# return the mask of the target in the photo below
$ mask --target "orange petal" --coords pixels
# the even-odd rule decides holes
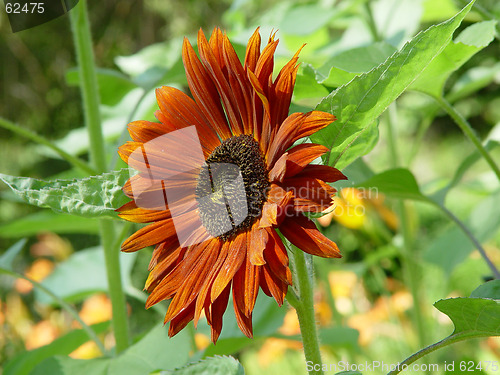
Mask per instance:
[[[205,68],[196,55],[193,48],[187,38],[184,38],[183,49],[182,55],[188,83],[190,90],[202,113],[209,123],[212,128],[215,129],[223,140],[231,137],[231,133],[221,104],[219,95],[213,82]]]
[[[121,250],[125,252],[132,252],[153,245],[163,242],[171,237],[176,236],[175,228],[172,219],[165,219],[148,225],[140,229],[127,239],[121,246]]]
[[[290,177],[295,175],[304,169],[306,165],[310,163],[314,160],[326,153],[329,149],[327,147],[317,144],[307,144],[303,144],[297,145],[288,150],[288,154],[286,166],[286,177]]]
[[[211,302],[215,301],[230,282],[243,263],[247,251],[246,248],[247,236],[245,232],[242,232],[229,242],[228,254],[211,287],[211,291],[210,298]]]
[[[129,133],[133,141],[145,143],[149,141],[160,136],[175,130],[177,129],[172,125],[141,120],[131,122],[127,125]]]
[[[232,135],[238,135],[243,133],[243,126],[238,104],[232,92],[229,84],[221,69],[221,67],[216,58],[201,28],[198,33],[198,47],[201,60],[207,71],[210,75],[216,87],[225,109],[232,131]],[[219,48],[223,48],[220,44]]]
[[[206,319],[208,320],[211,327],[211,339],[214,344],[216,343],[218,339],[222,329],[223,321],[223,316],[227,306],[230,294],[231,284],[229,283],[226,287],[220,294],[218,298],[213,302],[210,308],[210,315],[206,316],[210,316],[210,320]]]
[[[337,169],[333,167],[322,165],[308,165],[299,173],[294,177],[301,178],[313,178],[321,180],[327,182],[334,182],[340,180],[347,180],[347,177],[341,172]]]
[[[171,217],[170,211],[168,209],[164,210],[150,210],[137,207],[135,201],[130,201],[116,210],[119,212],[118,216],[128,221],[139,223],[147,223],[167,219]]]
[[[275,137],[273,138],[268,151],[268,159],[267,157],[268,166],[273,165],[277,158],[295,142],[299,139],[310,135],[332,123],[337,118],[329,113],[318,111],[312,111],[307,113],[294,113],[287,117],[281,125]]]
[[[337,246],[335,243],[323,235],[316,227],[313,221],[300,214],[294,217],[287,217],[280,228],[281,233],[293,244],[300,249],[310,254],[328,258],[340,258],[341,255]]]
[[[168,332],[169,337],[171,337],[175,335],[179,332],[192,320],[193,320],[194,314],[194,303],[193,303],[184,310],[174,319],[170,322],[170,324]]]
[[[259,227],[259,221],[256,221],[253,225],[251,229],[247,234],[247,250],[249,258],[250,263],[254,265],[262,265],[266,263],[263,256],[263,252],[266,246],[267,241],[268,237],[267,233],[265,229]]]
[[[247,256],[244,264],[235,275],[233,279],[233,299],[235,306],[235,308],[242,312],[246,317],[251,317],[259,289],[259,273],[260,267],[252,264],[249,257]]]
[[[269,240],[267,244],[266,248],[264,252],[264,256],[266,260],[270,270],[275,275],[282,281],[288,285],[292,285],[292,279],[291,272],[288,266],[289,262],[288,255],[285,247],[281,239],[274,229],[268,227],[269,236]]]
[[[209,151],[206,156],[210,154],[213,149],[219,145],[220,141],[213,129],[207,122],[205,118],[201,115],[201,111],[198,105],[191,98],[181,91],[172,87],[164,86],[156,90],[157,101],[161,111],[169,121],[171,121],[175,126],[178,129],[194,125],[198,133],[199,139],[205,152]]]
[[[260,55],[260,51],[261,39],[259,31],[260,27],[258,27],[254,32],[247,44],[245,57],[244,64],[245,70],[250,70],[254,72]]]

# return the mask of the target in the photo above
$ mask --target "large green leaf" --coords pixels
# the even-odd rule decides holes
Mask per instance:
[[[105,216],[116,217],[115,209],[126,203],[128,199],[120,189],[129,177],[129,169],[124,169],[82,179],[64,180],[46,181],[25,177],[19,177],[0,174],[0,179],[8,185],[14,193],[28,203],[36,206],[50,208],[56,212],[92,217],[101,217]]]
[[[88,341],[88,334],[83,330],[80,329],[71,331],[65,335],[58,338],[49,344],[33,350],[22,352],[6,364],[3,374],[6,375],[29,375],[35,366],[46,359],[56,355],[67,355],[69,354],[83,344]],[[92,326],[92,329],[97,333],[103,332],[110,326],[109,321]]]
[[[90,374],[95,375],[142,375],[150,373],[159,369],[174,369],[184,365],[188,359],[190,347],[190,343],[189,336],[186,331],[182,331],[172,338],[168,338],[168,330],[162,325],[158,325],[139,341],[118,356],[113,358],[100,358],[88,360],[83,360],[75,359],[64,356],[55,356],[47,359],[37,365],[31,374],[36,375],[86,375]]]
[[[190,340],[188,332],[185,330],[180,332],[173,338],[168,338],[168,329],[163,324],[159,324],[148,333],[144,338],[128,349],[121,355],[115,358],[111,361],[107,375],[137,374],[138,375],[147,374],[156,370],[163,369],[172,369],[182,366],[188,361],[190,348]]]
[[[244,369],[238,361],[232,357],[228,356],[214,356],[216,357],[211,357],[175,370],[169,371],[161,371],[160,375],[211,375],[215,374],[234,375],[244,375]]]
[[[456,16],[445,22],[431,27],[417,35],[400,50],[393,55],[375,69],[366,74],[359,76],[330,94],[316,108],[337,115],[337,120],[333,124],[311,136],[312,141],[328,146],[332,150],[327,156],[328,165],[338,165],[339,161],[353,143],[372,122],[407,88],[448,44],[454,32],[470,9],[475,1],[472,1],[460,12]]]
[[[439,310],[449,316],[453,322],[455,327],[454,331],[452,335],[472,337],[500,336],[500,301],[487,298],[451,298],[438,301],[433,305]]]
[[[42,281],[42,285],[64,300],[71,302],[78,302],[90,294],[97,292],[106,292],[108,289],[103,249],[98,247],[78,251],[70,256],[67,260],[57,265],[54,271],[46,278]],[[131,285],[129,276],[136,257],[136,253],[130,254],[120,253],[120,260],[122,279],[125,289]],[[51,297],[35,289],[35,295],[38,301],[46,304],[55,302]]]
[[[423,92],[433,96],[438,97],[442,95],[445,83],[451,74],[461,66],[475,54],[488,45],[494,38],[496,30],[496,21],[483,21],[485,22],[476,23],[470,26],[462,32],[455,40],[450,42],[442,52],[432,62],[411,86],[411,89]]]

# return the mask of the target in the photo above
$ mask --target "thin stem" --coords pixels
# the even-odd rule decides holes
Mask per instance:
[[[399,363],[395,370],[389,372],[387,375],[395,375],[407,369],[409,365],[421,358],[439,349],[457,342],[465,340],[471,338],[488,337],[488,335],[480,335],[463,333],[459,333],[446,337],[446,338],[424,348],[405,359],[403,362]]]
[[[462,231],[470,240],[477,249],[487,264],[496,279],[500,279],[500,272],[489,258],[481,244],[463,222],[450,211],[443,205],[439,203],[433,201],[437,207],[439,207],[451,220],[455,222]]]
[[[105,147],[102,133],[99,109],[99,97],[90,30],[87,12],[87,0],[81,0],[70,13],[70,18],[78,62],[86,126],[89,135],[91,160],[98,172],[105,172],[107,168]],[[114,239],[114,227],[112,221],[101,219],[100,224],[101,241],[104,251],[109,293],[112,305],[113,321],[113,327],[116,344],[116,353],[120,353],[129,346],[129,339],[125,298],[122,284],[118,249],[113,247]]]
[[[486,150],[480,140],[475,134],[469,123],[467,121],[444,97],[433,97],[450,116],[475,146],[479,152],[484,158],[496,175],[500,181],[500,169]]]
[[[314,311],[313,292],[312,268],[310,256],[299,249],[295,248],[291,253],[293,261],[294,282],[299,295],[296,299],[293,298],[288,300],[296,310],[298,317],[303,344],[307,367],[310,368],[309,374],[323,374],[322,368],[322,363]],[[308,261],[305,257],[309,257]]]
[[[419,345],[422,346],[426,343],[426,333],[423,319],[420,311],[416,309],[421,306],[420,301],[420,290],[418,281],[420,270],[420,264],[413,258],[419,255],[411,249],[412,245],[412,233],[409,220],[410,214],[410,209],[404,201],[398,199],[398,216],[400,219],[400,231],[403,237],[402,256],[402,266],[405,279],[413,299],[415,308],[412,314],[413,320],[416,326],[418,334]],[[394,126],[397,122],[397,109],[395,101],[389,106],[389,110],[387,118],[387,125],[389,150],[391,166],[395,168],[399,166],[399,156],[396,137],[394,130]]]
[[[82,328],[87,334],[90,339],[95,342],[95,343],[103,355],[108,355],[108,354],[102,342],[98,337],[92,328],[85,323],[80,317],[77,311],[71,306],[62,299],[40,283],[28,277],[13,271],[8,270],[0,267],[0,273],[4,273],[12,276],[17,278],[21,278],[26,280],[33,284],[35,287],[49,295],[55,301],[65,310],[80,324]]]
[[[367,21],[366,19],[367,26],[368,26],[371,33],[374,41],[377,42],[381,41],[382,39],[377,29],[377,28],[373,15],[370,4],[370,1],[366,1],[364,4],[366,15]]]
[[[31,140],[37,143],[48,147],[54,151],[65,160],[71,164],[75,167],[79,168],[86,173],[91,174],[96,174],[96,170],[80,159],[74,156],[69,154],[48,140],[41,136],[10,121],[0,117],[0,126],[13,132],[21,136]]]

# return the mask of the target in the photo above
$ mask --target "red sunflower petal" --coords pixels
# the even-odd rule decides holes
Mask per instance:
[[[239,106],[228,82],[222,71],[220,64],[218,64],[217,60],[201,28],[198,33],[198,47],[201,60],[207,71],[210,75],[216,87],[220,97],[224,105],[224,108],[228,117],[233,135],[243,134],[243,126],[241,116],[239,110]],[[222,49],[222,45],[218,45],[215,47]],[[218,51],[219,54],[222,51]]]
[[[156,90],[157,101],[161,111],[170,121],[174,123],[175,127],[179,129],[194,125],[198,133],[199,139],[206,153],[207,157],[212,150],[220,144],[220,141],[213,129],[201,115],[200,109],[197,103],[184,93],[178,89],[171,87],[163,86]]]
[[[138,207],[135,201],[130,201],[116,210],[119,212],[118,215],[121,218],[131,222],[142,223],[147,223],[155,221],[167,219],[171,217],[170,210],[164,210],[161,211],[157,210],[150,210]]]
[[[202,113],[209,123],[212,128],[216,130],[219,135],[223,140],[231,137],[231,133],[220,100],[217,90],[208,73],[203,65],[198,58],[193,48],[186,37],[183,44],[183,50],[182,54],[188,83],[190,90]]]
[[[332,123],[337,118],[329,113],[318,111],[313,111],[306,113],[295,113],[287,117],[280,127],[269,148],[267,160],[268,166],[273,165],[277,158],[295,142],[299,139],[310,135]]]
[[[347,180],[347,177],[341,172],[337,169],[333,167],[322,165],[307,165],[301,172],[293,177],[302,178],[313,178],[321,180],[327,182],[335,182],[341,180]]]
[[[132,252],[149,246],[158,244],[167,240],[171,237],[176,236],[175,228],[173,224],[173,221],[170,217],[169,219],[161,220],[148,225],[140,229],[127,239],[121,246],[121,250],[125,252]]]
[[[294,217],[287,217],[280,228],[281,233],[293,244],[297,247],[310,254],[328,258],[340,258],[341,255],[336,244],[321,233],[316,227],[313,221],[300,214]]]
[[[233,281],[233,298],[235,306],[240,311],[246,316],[250,317],[254,308],[259,289],[259,279],[260,267],[252,264],[249,257],[247,256],[243,265],[234,276]]]

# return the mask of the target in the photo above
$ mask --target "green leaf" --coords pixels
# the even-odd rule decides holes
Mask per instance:
[[[496,30],[496,21],[484,21],[470,26],[461,33],[454,41],[450,41],[448,45],[432,62],[411,86],[411,89],[423,92],[433,96],[438,97],[442,95],[445,84],[450,75],[467,61],[475,54],[488,45],[494,38]]]
[[[64,300],[71,302],[78,302],[87,296],[95,292],[106,292],[108,289],[103,249],[99,247],[77,251],[63,262],[59,263],[51,274],[42,281],[42,285]],[[129,276],[136,257],[136,253],[130,254],[120,253],[120,259],[122,279],[125,288],[131,284]],[[54,302],[51,297],[35,289],[35,296],[39,302],[48,304]]]
[[[168,330],[162,325],[158,325],[139,341],[125,351],[117,357],[111,358],[100,358],[88,360],[80,360],[62,356],[57,356],[49,358],[37,365],[31,374],[38,375],[86,375],[90,374],[95,375],[142,375],[147,374],[159,369],[172,369],[184,365],[188,359],[190,347],[189,337],[186,331],[182,331],[172,338],[168,338]]]
[[[83,330],[80,329],[71,331],[65,335],[58,338],[49,344],[39,348],[29,351],[22,352],[6,364],[3,374],[6,375],[27,375],[40,363],[46,359],[56,355],[67,355],[69,354],[83,344],[88,341],[88,334]],[[109,326],[111,322],[104,322],[92,326],[92,329],[97,333],[103,333]]]
[[[159,369],[171,369],[182,366],[186,363],[189,357],[190,345],[190,341],[189,336],[186,330],[180,332],[173,338],[168,338],[168,329],[162,323],[151,330],[145,337],[128,349],[121,355],[115,358],[111,361],[107,375],[137,374],[138,375],[147,374]]]
[[[12,270],[12,264],[14,259],[24,247],[27,241],[27,239],[21,239],[10,247],[7,251],[0,256],[0,267],[1,269]]]
[[[244,375],[244,369],[238,361],[232,357],[228,356],[214,356],[216,357],[211,357],[175,370],[169,371],[163,371],[159,373],[162,375],[211,375],[215,374],[234,375]]]
[[[114,105],[129,91],[138,86],[126,76],[120,72],[112,69],[97,68],[96,70],[99,92],[99,96],[102,104],[109,105]],[[79,69],[74,68],[66,71],[66,82],[70,85],[80,85]]]
[[[331,18],[335,15],[336,11],[334,7],[327,7],[316,4],[309,4],[305,5],[298,5],[289,9],[288,10],[283,18],[279,29],[286,34],[295,35],[308,35],[321,28],[329,22]]]
[[[56,212],[89,217],[117,217],[115,210],[129,200],[120,189],[129,177],[129,169],[123,169],[119,171],[115,171],[82,179],[46,181],[23,177],[19,177],[0,174],[0,179],[8,185],[14,193],[28,203],[36,206],[50,208]]]
[[[500,300],[500,280],[492,280],[482,285],[481,285],[472,292],[470,297],[477,298],[489,298],[493,299]]]
[[[462,336],[473,337],[496,336],[500,335],[500,301],[483,298],[451,298],[438,301],[434,305],[438,310],[448,315],[453,322],[455,327],[452,336],[457,335]]]
[[[402,168],[397,168],[380,173],[357,185],[358,188],[363,188],[370,189],[370,193],[372,193],[374,188],[379,192],[395,198],[416,200],[429,202],[431,200],[422,194],[414,177],[409,170]]]
[[[350,146],[361,135],[363,130],[371,124],[420,74],[443,49],[449,42],[452,35],[472,6],[474,1],[471,1],[462,11],[448,21],[431,27],[417,35],[401,49],[372,71],[355,78],[347,84],[334,91],[319,104],[316,109],[329,112],[337,116],[337,120],[329,126],[311,136],[312,141],[322,144],[332,149],[327,157],[328,165],[336,165],[341,157],[346,153]]]
[[[424,253],[424,260],[439,266],[448,274],[452,272],[456,266],[460,264],[475,248],[467,236],[457,227],[453,226],[437,236]],[[478,240],[480,242],[484,242],[493,237],[500,227],[500,211],[496,208],[500,206],[500,190],[486,198],[477,205],[464,223]]]
[[[15,238],[32,236],[40,232],[69,233],[84,233],[97,234],[99,231],[98,221],[80,216],[72,216],[56,214],[55,212],[44,210],[1,225],[0,226],[0,237],[7,238]]]
[[[55,356],[47,359],[37,365],[30,375],[90,375],[88,374],[97,375],[107,375],[107,372],[109,364],[109,360],[104,358],[94,359],[90,360],[76,359],[64,356]]]
[[[447,185],[432,194],[430,198],[439,203],[444,204],[445,199],[448,192],[455,186],[459,183],[467,171],[478,161],[482,158],[481,154],[475,149],[471,154],[464,159],[460,164],[451,180],[447,184]],[[486,151],[490,151],[496,147],[500,145],[497,141],[493,140],[488,140],[485,146]]]

